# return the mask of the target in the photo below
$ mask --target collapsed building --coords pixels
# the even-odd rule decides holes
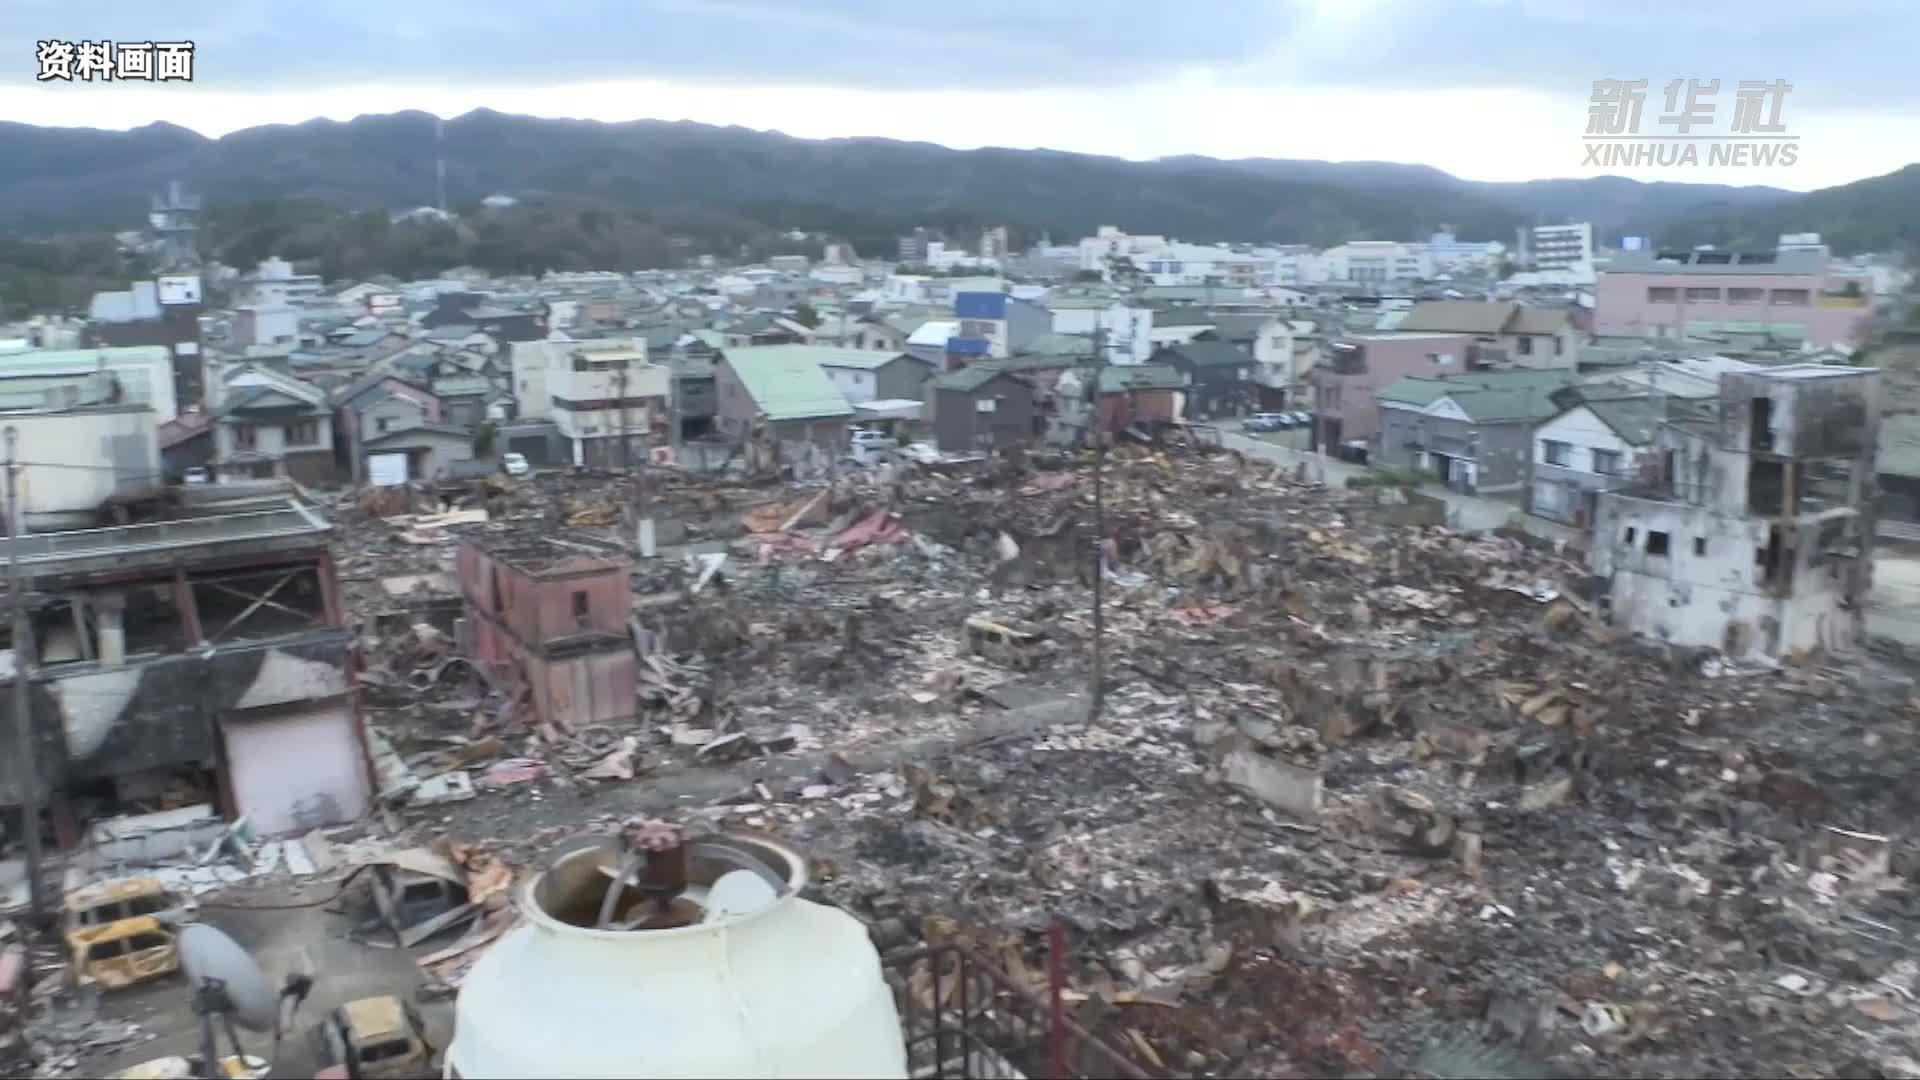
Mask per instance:
[[[1803,650],[1847,650],[1863,640],[1866,596],[1871,586],[1875,491],[1874,458],[1879,426],[1878,371],[1817,365],[1794,365],[1723,374],[1717,399],[1671,404],[1656,434],[1654,462],[1659,472],[1640,483],[1602,496],[1596,518],[1593,572],[1610,580],[1608,598],[1614,624],[1676,644],[1718,648],[1735,657],[1755,653],[1776,657]]]
[[[86,823],[130,813],[198,807],[271,834],[353,820],[367,810],[373,781],[353,678],[353,635],[346,625],[330,551],[333,528],[311,508],[284,498],[274,504],[111,527],[18,535],[0,548],[0,557],[18,558],[28,616],[28,705],[44,806],[55,838],[64,847],[78,843]],[[13,747],[20,723],[10,694],[0,698],[0,738]],[[22,805],[18,773],[10,769],[1,798],[8,807]]]

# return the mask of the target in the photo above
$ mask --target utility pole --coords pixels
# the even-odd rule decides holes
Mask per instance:
[[[1106,453],[1107,433],[1101,407],[1100,379],[1107,366],[1104,328],[1097,313],[1093,341],[1094,363],[1090,385],[1090,397],[1092,404],[1090,429],[1095,437],[1095,455],[1093,480],[1095,525],[1094,574],[1092,609],[1094,645],[1088,724],[1092,725],[1102,719],[1104,708],[1104,614],[1106,523],[1104,508],[1104,468]]]
[[[12,710],[17,738],[14,773],[20,796],[20,813],[31,909],[36,927],[44,926],[47,916],[43,877],[39,824],[39,782],[36,748],[31,712],[29,674],[33,666],[32,639],[19,564],[20,515],[17,500],[16,428],[10,425],[5,428],[7,537],[8,541],[7,579],[12,618],[13,658]]]

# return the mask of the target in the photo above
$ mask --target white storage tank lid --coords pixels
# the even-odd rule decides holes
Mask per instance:
[[[900,1080],[908,1076],[907,1056],[894,1000],[866,927],[847,913],[799,897],[807,879],[805,857],[774,839],[739,833],[689,839],[678,827],[649,824],[563,850],[519,891],[515,901],[525,921],[478,960],[461,987],[446,1074],[463,1078],[854,1077]]]

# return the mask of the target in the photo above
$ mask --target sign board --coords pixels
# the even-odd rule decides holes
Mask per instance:
[[[376,487],[404,486],[408,481],[407,455],[403,453],[369,455],[368,461],[369,483]]]
[[[157,299],[162,305],[197,304],[202,302],[201,281],[198,275],[172,275],[158,277],[156,281]]]

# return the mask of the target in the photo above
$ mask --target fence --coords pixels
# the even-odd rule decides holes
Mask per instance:
[[[1040,1076],[1061,1080],[1077,1077],[1119,1077],[1146,1080],[1151,1076],[1125,1055],[1066,1017],[1058,996],[1063,980],[1056,962],[1051,972],[1052,1000],[1045,1000],[964,944],[947,943],[896,954],[886,959],[887,977],[895,992],[908,1052],[910,1075],[917,1080],[1014,1080]],[[1052,956],[1060,957],[1057,937]]]

